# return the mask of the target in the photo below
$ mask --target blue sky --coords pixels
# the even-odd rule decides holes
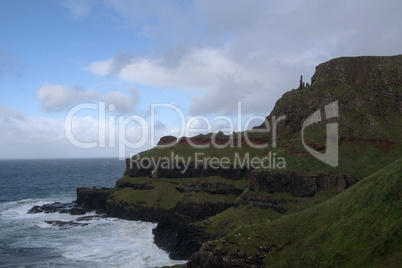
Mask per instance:
[[[98,111],[86,109],[75,114],[72,132],[82,141],[99,141],[99,124],[108,124],[109,117],[138,115],[150,123],[150,105],[156,103],[174,104],[188,120],[191,116],[205,116],[210,119],[220,115],[233,117],[236,123],[237,103],[242,102],[243,123],[251,115],[267,116],[278,98],[287,91],[298,86],[300,74],[308,83],[316,65],[329,59],[344,56],[373,55],[395,55],[401,53],[402,37],[401,1],[347,0],[332,1],[316,0],[267,1],[211,0],[196,1],[80,0],[37,0],[0,1],[0,130],[0,159],[17,158],[118,157],[118,149],[109,147],[85,149],[75,147],[65,136],[65,119],[70,109],[81,103],[92,103],[98,105],[100,101],[116,105],[116,111],[106,113],[106,122],[99,122]],[[178,114],[169,107],[157,110],[155,138],[170,134],[179,136]],[[129,139],[136,140],[142,131],[138,123],[130,123],[126,129]],[[153,145],[148,143],[138,148],[127,149],[126,153],[144,150]],[[223,122],[214,122],[213,131],[225,127]],[[110,127],[107,133],[118,131]],[[194,125],[203,127],[200,121]]]

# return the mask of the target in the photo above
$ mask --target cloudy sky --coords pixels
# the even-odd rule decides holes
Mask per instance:
[[[401,53],[402,41],[402,1],[396,0],[292,0],[288,1],[192,0],[165,1],[143,0],[39,0],[0,1],[0,159],[25,158],[118,157],[118,152],[124,147],[125,155],[152,147],[151,132],[143,129],[147,126],[154,126],[156,143],[161,135],[180,135],[180,119],[188,120],[192,116],[204,116],[210,120],[215,116],[229,116],[243,124],[250,115],[265,116],[269,114],[278,98],[287,91],[298,86],[300,74],[309,82],[317,64],[336,57],[366,55],[395,55]],[[228,124],[223,119],[212,123],[213,132]],[[241,104],[243,120],[237,120],[239,100]],[[205,126],[205,122],[195,120],[193,128]],[[156,108],[152,114],[151,104],[170,104]]]

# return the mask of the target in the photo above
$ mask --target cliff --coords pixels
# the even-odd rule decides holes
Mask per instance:
[[[398,122],[402,109],[401,89],[402,85],[402,55],[388,57],[344,57],[331,60],[317,66],[314,74],[311,79],[311,85],[300,89],[296,89],[285,93],[277,102],[273,110],[267,118],[268,123],[272,116],[285,115],[290,119],[278,125],[278,136],[287,139],[297,136],[304,119],[324,105],[335,101],[339,101],[339,110],[340,136],[342,140],[384,141],[389,146],[396,143],[400,143],[401,139],[397,134],[401,130]],[[263,128],[263,125],[257,128]]]
[[[141,153],[134,159],[127,159],[125,174],[112,189],[77,188],[77,203],[92,209],[104,210],[110,216],[136,220],[159,222],[154,232],[156,244],[169,252],[172,258],[190,260],[186,267],[244,267],[344,265],[350,263],[361,265],[391,258],[394,264],[395,242],[391,235],[401,236],[394,227],[386,228],[381,227],[397,219],[397,226],[401,226],[392,207],[392,216],[378,213],[379,208],[390,210],[389,204],[400,206],[401,193],[391,187],[400,187],[396,179],[401,161],[396,162],[389,168],[369,178],[363,179],[395,161],[401,154],[401,131],[402,55],[390,57],[360,57],[335,59],[319,65],[309,85],[303,85],[284,94],[277,102],[265,123],[251,131],[226,135],[221,132],[188,138],[167,136],[162,138],[156,147]],[[372,260],[367,257],[351,261],[360,253],[350,250],[354,243],[361,246],[361,242],[344,236],[346,226],[355,227],[354,217],[361,218],[366,225],[350,231],[349,236],[354,237],[357,233],[368,232],[366,239],[379,237],[370,247],[377,259]],[[333,143],[337,146],[339,161],[335,167],[321,161],[309,152],[306,147],[323,154],[327,151],[327,124],[337,123],[339,136]],[[321,120],[303,129],[306,121],[319,110]],[[257,161],[262,159],[269,164],[262,168],[240,164],[249,161]],[[338,103],[335,118],[325,110],[326,104]],[[276,125],[277,140],[275,145],[272,140],[272,122],[282,117]],[[332,219],[341,231],[324,232]],[[337,248],[331,247],[330,238],[341,241],[350,241],[344,248],[340,241]],[[256,148],[246,143],[246,135],[253,145],[270,144],[265,148]],[[213,165],[211,159],[225,159],[225,165]],[[358,211],[363,203],[371,214],[361,214]],[[365,194],[377,191],[379,198],[371,199]],[[195,154],[203,154],[204,160],[200,163],[194,159]],[[151,159],[161,161],[165,166],[152,164]],[[190,144],[207,145],[204,149],[195,148]],[[267,135],[255,130],[271,130]],[[380,183],[382,189],[373,188]],[[321,244],[326,248],[319,251]]]

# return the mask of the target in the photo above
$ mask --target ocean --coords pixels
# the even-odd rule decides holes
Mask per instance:
[[[0,267],[139,267],[158,267],[183,263],[183,261],[170,260],[167,253],[157,247],[154,243],[152,230],[157,224],[135,221],[130,221],[113,218],[89,217],[83,224],[66,228],[51,225],[45,221],[71,221],[83,216],[75,216],[67,214],[51,213],[28,214],[27,211],[34,206],[57,202],[69,202],[76,199],[76,187],[80,186],[89,187],[113,187],[117,179],[123,176],[126,162],[115,159],[56,159],[54,160],[0,160]],[[88,216],[95,214],[90,212]]]

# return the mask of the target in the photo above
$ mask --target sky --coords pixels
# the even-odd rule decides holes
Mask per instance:
[[[270,113],[276,102],[285,92],[298,87],[301,74],[308,83],[318,64],[342,56],[381,55],[401,55],[402,41],[402,0],[292,0],[288,1],[194,0],[157,1],[153,0],[37,0],[0,1],[0,159],[120,157],[152,148],[163,135],[188,136],[223,129],[225,133],[247,129],[261,123],[262,118]]]

